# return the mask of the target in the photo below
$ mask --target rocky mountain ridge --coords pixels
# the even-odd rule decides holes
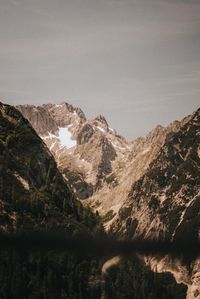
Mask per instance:
[[[183,123],[187,121],[187,117],[180,122],[176,121],[166,128],[158,126],[154,129],[145,137],[140,137],[133,141],[129,142],[122,137],[118,135],[116,131],[110,128],[105,118],[100,115],[92,120],[87,120],[82,110],[66,103],[58,105],[49,104],[36,107],[30,105],[16,106],[31,123],[39,135],[43,139],[54,156],[62,173],[77,195],[81,199],[87,199],[84,204],[88,204],[104,218],[106,228],[109,228],[128,194],[133,183],[139,179],[146,171],[150,163],[154,160],[163,144],[167,135],[177,131]]]
[[[1,230],[11,231],[29,228],[41,228],[48,223],[52,230],[55,223],[58,230],[59,227],[71,233],[75,230],[88,230],[84,225],[84,213],[84,209],[68,186],[58,169],[55,161],[51,153],[36,133],[29,123],[21,114],[18,110],[11,106],[0,103],[0,172],[1,170],[0,183],[1,225]]]
[[[109,128],[108,124],[104,117],[100,115],[92,120],[87,120],[84,114],[80,108],[76,108],[66,103],[58,105],[49,104],[36,107],[31,105],[17,106],[17,109],[27,118],[41,138],[42,138],[54,156],[61,171],[71,185],[77,195],[81,200],[89,197],[100,187],[106,176],[112,174],[113,165],[117,156],[123,156],[129,148],[129,143],[122,137],[117,134],[113,129]]]
[[[180,127],[178,131],[168,135],[156,158],[151,163],[143,176],[133,184],[128,196],[127,200],[122,208],[130,206],[128,205],[134,205],[134,208],[131,207],[132,211],[142,211],[143,217],[147,220],[147,215],[144,216],[144,209],[141,207],[143,204],[148,206],[147,211],[156,211],[156,215],[159,213],[159,207],[164,220],[169,216],[170,212],[176,209],[174,213],[174,220],[170,217],[167,224],[168,228],[166,230],[160,225],[157,238],[160,238],[163,234],[165,239],[173,238],[174,239],[178,238],[178,232],[180,229],[181,223],[176,223],[179,218],[184,218],[186,213],[185,209],[189,210],[190,208],[198,198],[200,189],[199,171],[200,167],[200,159],[199,155],[200,143],[200,108]],[[148,224],[148,232],[143,232],[142,226],[132,234],[141,234],[146,238],[155,237],[154,232],[151,237],[151,228]],[[153,213],[154,218],[149,221],[153,228],[155,225],[155,213]],[[139,215],[138,219],[142,224],[145,221]],[[120,230],[123,230],[123,225],[120,225]],[[125,229],[122,234],[126,234]],[[188,230],[190,233],[191,238],[191,230]],[[185,233],[184,229],[184,237],[186,237]]]
[[[18,299],[37,298],[86,298],[91,299],[100,295],[100,289],[94,289],[90,284],[91,277],[99,277],[99,266],[97,261],[87,257],[81,258],[72,252],[68,253],[63,250],[57,251],[53,249],[49,250],[41,246],[40,240],[35,248],[32,242],[36,233],[42,232],[41,238],[62,233],[68,237],[79,236],[93,236],[98,232],[101,225],[97,217],[88,209],[83,207],[74,194],[58,169],[54,158],[48,148],[29,123],[18,110],[11,106],[0,103],[0,231],[1,235],[0,258],[1,269],[0,274],[0,298],[14,298]],[[22,233],[25,240],[15,241],[12,247],[5,245],[2,236],[6,235],[14,237]]]
[[[21,299],[34,298],[69,298],[73,299],[84,298],[102,298],[102,280],[100,275],[101,263],[89,257],[78,256],[64,252],[56,252],[33,247],[29,233],[42,230],[56,233],[60,230],[68,235],[94,235],[99,229],[100,224],[97,217],[93,215],[88,209],[84,209],[71,190],[58,169],[54,158],[48,148],[29,123],[14,107],[0,103],[0,231],[5,233],[26,232],[29,237],[15,248],[0,246],[0,262],[1,266],[0,277],[0,297]],[[108,298],[113,298],[112,292],[116,298],[121,298],[121,293],[125,292],[134,295],[140,284],[140,279],[145,271],[145,289],[140,291],[142,298],[151,291],[158,299],[157,281],[150,270],[140,264],[134,262],[134,273],[140,271],[140,276],[134,281],[134,289],[128,290],[125,286],[121,291],[121,284],[113,277],[112,282],[105,277],[104,283],[109,284]],[[164,274],[159,282],[160,289],[163,294],[167,291],[168,299],[171,293],[174,295],[178,289],[170,278],[165,278]],[[31,246],[27,248],[23,242],[30,242]],[[122,270],[120,275],[122,282],[125,271]],[[166,289],[173,283],[174,288],[169,291]],[[186,291],[182,289],[179,295]]]
[[[91,207],[103,217],[104,227],[111,233],[120,238],[132,238],[137,237],[176,240],[184,238],[188,241],[199,237],[200,184],[199,180],[200,168],[199,156],[200,150],[200,109],[180,121],[175,121],[167,127],[158,126],[145,137],[138,138],[132,142],[128,142],[109,127],[104,117],[100,116],[92,120],[87,120],[83,113],[75,117],[75,108],[65,103],[61,105],[44,105],[40,107],[18,107],[34,126],[37,132],[43,131],[40,135],[54,155],[61,171],[80,198],[84,199],[84,204]],[[172,272],[178,282],[182,282],[188,286],[188,292],[187,299],[200,298],[199,263],[198,259],[188,268],[178,262],[174,265],[167,256],[160,260],[156,257],[146,261],[152,268],[164,272]],[[50,124],[48,131],[38,128],[36,121],[39,117],[40,109],[45,109],[52,117],[54,124],[49,120],[44,122]],[[72,147],[62,146],[59,135],[59,129],[67,127],[71,134],[70,138],[75,142]]]
[[[200,108],[184,121],[176,132],[168,134],[164,143],[155,159],[150,163],[149,167],[143,176],[133,184],[127,198],[111,226],[112,232],[123,238],[130,238],[141,237],[147,239],[154,239],[175,241],[182,240],[189,242],[199,239],[200,231]],[[199,259],[187,266],[179,261],[173,262],[167,257],[159,259],[154,257],[146,262],[151,265],[152,269],[162,272],[172,272],[178,283],[181,282],[188,286],[187,299],[200,298],[200,276]]]

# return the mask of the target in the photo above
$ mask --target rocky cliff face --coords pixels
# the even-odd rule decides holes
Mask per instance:
[[[60,105],[44,105],[39,107],[29,106],[22,106],[18,107],[29,120],[43,139],[54,156],[64,177],[81,199],[85,199],[84,204],[89,205],[102,216],[105,228],[113,234],[121,238],[133,238],[139,236],[146,238],[168,239],[173,241],[184,238],[188,241],[199,237],[200,189],[199,172],[200,166],[200,110],[180,121],[175,121],[167,127],[158,126],[145,137],[141,137],[129,143],[110,128],[104,117],[100,116],[88,121],[81,110],[65,103]],[[156,258],[145,260],[154,270],[173,273],[178,283],[182,282],[188,286],[188,299],[200,298],[199,279],[199,261],[195,261],[189,268],[179,262],[175,264],[171,262],[169,256],[162,259]],[[40,125],[40,113],[44,109],[48,119]],[[69,139],[67,145],[63,139],[68,134]],[[68,130],[62,134],[63,129]]]
[[[13,107],[0,103],[0,232],[9,233],[25,231],[27,234],[34,231],[63,232],[68,236],[89,235],[96,232],[98,221],[96,217],[78,201],[58,169],[53,156],[27,120],[23,117],[21,113]],[[51,250],[32,247],[26,248],[26,241],[18,244],[17,248],[4,247],[4,242],[1,241],[0,254],[0,298],[15,298],[19,299],[34,298],[86,298],[90,299],[94,298],[94,291],[96,298],[100,297],[100,289],[94,289],[90,284],[91,277],[98,277],[99,269],[98,262],[92,259],[79,257],[70,252]],[[27,244],[32,245],[30,238]]]
[[[85,222],[84,215],[84,209],[76,199],[73,193],[68,187],[66,182],[57,168],[56,162],[47,147],[38,136],[27,120],[22,116],[20,112],[11,106],[0,103],[0,191],[1,221],[0,226],[1,230],[8,231],[23,229],[49,228],[54,229],[54,226],[62,228],[71,233],[75,230],[88,230],[83,224]]]
[[[199,238],[200,226],[200,152],[200,109],[194,113],[194,114],[183,121],[177,131],[168,133],[164,143],[161,147],[157,156],[150,164],[147,170],[142,177],[133,184],[127,198],[111,226],[111,230],[119,236],[129,238],[134,238],[140,236],[144,238],[175,241],[180,239],[189,242]],[[160,260],[149,260],[149,265],[155,265],[160,272],[167,271],[173,273],[178,282],[182,282],[188,285],[188,299],[195,298],[200,298],[200,278],[199,260],[196,260],[193,265],[187,266],[170,262],[169,256]]]
[[[166,136],[165,143],[161,147],[157,156],[150,164],[144,175],[132,185],[126,201],[120,211],[118,218],[113,226],[113,229],[124,235],[137,236],[141,235],[145,238],[161,238],[175,240],[179,238],[196,238],[198,235],[198,227],[199,223],[193,213],[198,210],[200,185],[199,174],[200,162],[199,155],[200,137],[199,133],[200,127],[200,109],[193,114],[189,120],[180,127],[178,131],[174,133],[170,133]],[[129,220],[129,216],[137,221],[137,225],[134,224],[134,230]]]
[[[179,131],[180,127],[187,123],[190,117],[184,118],[181,122],[176,121],[167,127],[158,126],[154,129],[145,137],[141,137],[131,142],[127,142],[124,138],[118,135],[114,130],[110,128],[105,118],[101,115],[92,120],[87,120],[84,114],[79,108],[76,108],[66,103],[59,105],[54,105],[50,104],[37,107],[27,105],[17,107],[32,124],[35,129],[47,145],[54,156],[62,173],[79,198],[86,199],[85,204],[88,204],[104,218],[105,226],[107,230],[115,220],[121,207],[128,196],[133,184],[145,174],[151,163],[158,155],[167,138],[172,134]],[[44,117],[42,121],[40,116],[43,110],[45,110]]]
[[[100,115],[92,120],[87,120],[80,108],[76,108],[66,103],[58,105],[49,104],[36,107],[31,105],[17,106],[17,108],[30,122],[35,130],[44,141],[55,158],[61,171],[79,198],[84,199],[90,197],[96,190],[100,189],[106,176],[110,175],[113,171],[113,163],[120,154],[122,157],[128,148],[128,142],[109,127],[104,117]]]
[[[92,207],[100,213],[104,218],[105,228],[108,230],[117,217],[119,211],[128,196],[133,184],[143,176],[147,171],[151,163],[158,155],[165,142],[168,135],[178,131],[182,125],[186,122],[189,117],[187,117],[180,122],[176,121],[167,127],[158,126],[154,129],[145,137],[141,137],[129,143],[128,147],[123,154],[118,154],[118,155],[113,164],[113,171],[105,180],[108,184],[104,184],[102,188],[87,200]]]

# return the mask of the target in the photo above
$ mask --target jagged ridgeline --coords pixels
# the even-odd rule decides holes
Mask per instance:
[[[65,231],[67,235],[88,234],[93,234],[99,230],[99,223],[97,218],[87,209],[82,207],[73,194],[66,185],[62,176],[59,172],[53,157],[47,148],[26,119],[22,117],[21,113],[13,107],[0,103],[0,227],[2,232],[28,231],[49,230],[58,232],[60,230]],[[89,278],[93,275],[98,275],[99,267],[97,260],[81,259],[73,255],[65,254],[57,254],[52,252],[28,251],[22,249],[21,251],[9,250],[0,250],[0,298],[93,298],[97,292],[95,288],[89,288]]]
[[[91,213],[89,209],[83,207],[69,187],[70,185],[79,197],[85,198],[90,195],[90,185],[92,185],[92,192],[98,192],[99,188],[103,189],[105,185],[114,188],[119,185],[114,174],[110,177],[113,165],[120,171],[120,161],[126,158],[134,148],[135,144],[131,145],[110,128],[102,116],[87,122],[82,111],[66,104],[55,107],[49,106],[44,108],[40,108],[36,118],[43,125],[37,133],[17,109],[8,105],[0,104],[0,227],[2,232],[31,231],[63,231],[69,236],[86,235],[94,235],[102,231],[101,222],[97,216]],[[99,260],[67,253],[46,252],[39,250],[26,250],[22,248],[18,250],[10,249],[0,251],[0,298],[15,298],[19,299],[34,298],[64,298],[68,299],[101,298],[102,294],[102,283],[100,271],[104,258]],[[185,288],[179,287],[171,276],[153,273],[141,263],[134,259],[129,261],[125,261],[119,269],[111,269],[106,278],[105,287],[108,299],[180,299],[185,298]],[[72,144],[67,144],[67,149],[62,144],[62,133],[68,134],[67,127],[76,137],[78,148],[73,148],[73,154],[75,161],[70,170]],[[77,172],[76,165],[82,163],[81,172],[74,178],[75,182],[82,178],[87,194],[82,192],[78,185],[73,183],[73,177]],[[71,119],[62,119],[65,115],[59,112],[65,108]],[[56,157],[63,175],[59,172],[54,157]],[[56,124],[49,117],[49,113],[52,118],[57,116]],[[64,159],[70,155],[70,163]],[[148,146],[142,153],[147,154]],[[43,115],[47,123],[42,122]],[[116,159],[116,165],[111,164]],[[28,116],[29,121],[32,114]],[[49,150],[53,152],[54,158]],[[32,107],[33,112],[36,107]],[[91,171],[91,176],[87,177]],[[67,167],[62,166],[66,163]],[[44,143],[40,137],[43,137]],[[86,175],[87,179],[82,175]]]
[[[97,219],[88,209],[84,208],[76,199],[72,191],[70,191],[66,183],[57,168],[56,162],[46,146],[38,136],[27,120],[23,118],[20,112],[11,106],[0,104],[0,168],[1,172],[0,185],[1,211],[1,229],[10,231],[22,229],[45,229],[58,230],[59,228],[64,229],[69,233],[86,231],[90,232],[95,229],[97,223]]]

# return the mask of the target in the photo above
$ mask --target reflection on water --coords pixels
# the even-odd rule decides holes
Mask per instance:
[[[187,290],[187,299],[200,299],[200,276],[199,243],[176,243],[152,241],[121,241],[105,238],[91,238],[87,236],[78,238],[68,238],[63,234],[38,233],[26,234],[16,235],[0,235],[0,262],[1,266],[0,273],[0,298],[29,298],[30,293],[36,294],[34,298],[61,298],[78,299],[82,298],[120,299],[185,299]]]

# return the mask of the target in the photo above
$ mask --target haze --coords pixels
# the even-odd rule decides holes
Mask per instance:
[[[165,125],[190,113],[199,107],[200,99],[200,0],[187,0],[79,0],[0,0],[0,101],[11,104],[33,104],[38,105],[46,102],[59,103],[65,101],[82,108],[88,118],[92,118],[99,114],[103,114],[107,119],[110,126],[129,139],[145,134],[158,123]]]

